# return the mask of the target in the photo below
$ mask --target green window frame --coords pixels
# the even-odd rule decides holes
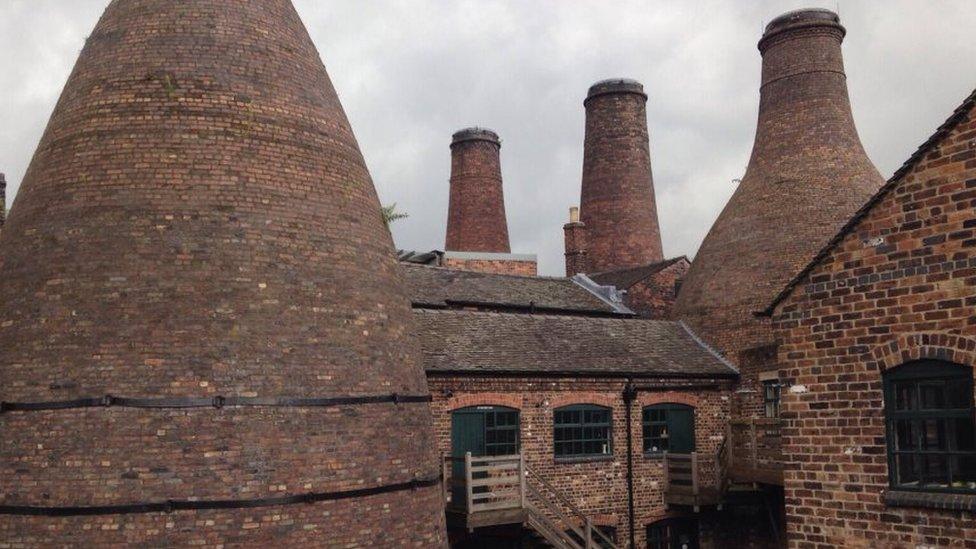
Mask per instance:
[[[498,407],[494,407],[485,413],[485,455],[492,456],[515,455],[519,453],[519,411],[513,409]]]
[[[898,490],[976,494],[976,415],[974,409],[973,368],[936,359],[907,362],[883,374],[890,487]]]
[[[642,419],[643,451],[645,455],[655,455],[673,451],[672,442],[677,434],[678,440],[691,445],[690,449],[683,447],[682,451],[693,451],[695,438],[694,429],[694,407],[681,404],[656,404],[644,407],[642,411]],[[691,425],[676,420],[677,412],[691,413]]]
[[[673,518],[654,522],[646,527],[647,549],[699,549],[698,522],[693,518]]]
[[[781,385],[778,380],[768,380],[763,382],[764,417],[768,418],[780,418]]]
[[[572,405],[559,408],[554,411],[554,453],[556,458],[572,458],[608,456],[612,455],[612,413],[610,408],[601,406],[584,404],[585,405]]]

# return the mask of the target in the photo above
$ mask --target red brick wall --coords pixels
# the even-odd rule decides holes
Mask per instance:
[[[969,118],[957,126],[934,150],[929,151],[831,252],[776,310],[775,327],[782,344],[780,349],[781,373],[794,390],[784,392],[783,410],[788,426],[783,435],[789,467],[785,475],[790,546],[826,548],[846,544],[857,546],[975,546],[976,513],[886,505],[882,497],[888,485],[881,371],[915,358],[941,358],[976,367],[976,165],[976,123],[970,111]]]
[[[481,405],[506,406],[520,410],[521,446],[529,467],[542,475],[600,525],[615,527],[623,548],[628,538],[628,518],[626,472],[626,435],[625,404],[622,394],[626,382],[622,380],[585,378],[570,379],[552,378],[498,378],[428,374],[432,394],[437,448],[443,456],[450,453],[451,411],[462,407]],[[729,410],[729,392],[728,381],[721,388],[641,391],[632,406],[632,430],[634,454],[635,500],[638,547],[643,547],[645,525],[670,515],[663,506],[663,479],[660,457],[644,457],[642,450],[641,409],[646,405],[669,402],[689,404],[696,407],[696,450],[706,454],[716,452],[722,439]],[[578,463],[557,462],[554,457],[553,440],[553,410],[560,406],[585,403],[607,406],[613,410],[612,458]],[[648,381],[640,385],[653,384],[662,388],[678,382]]]
[[[625,299],[625,304],[631,309],[643,317],[657,319],[671,319],[676,295],[676,284],[687,272],[690,264],[686,261],[680,261],[629,287]]]
[[[454,134],[451,149],[451,170],[448,221],[445,250],[452,251],[509,253],[510,247],[503,193],[500,163],[500,141],[494,132],[479,128],[468,128]]]
[[[651,170],[646,110],[646,96],[640,83],[627,80],[612,80],[598,83],[591,87],[585,102],[586,120],[580,211],[581,220],[587,227],[587,267],[591,273],[651,263],[663,259],[662,248]]]
[[[445,257],[441,263],[444,268],[488,273],[533,276],[537,276],[537,262],[524,260],[486,259],[466,259]]]

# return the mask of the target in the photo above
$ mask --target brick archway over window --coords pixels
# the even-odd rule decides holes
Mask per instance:
[[[976,367],[976,339],[956,334],[932,332],[903,335],[892,341],[878,346],[872,349],[870,354],[871,366],[879,371],[883,371],[914,360],[929,359],[947,361],[969,366]]]
[[[453,411],[459,409],[475,406],[502,406],[519,410],[524,407],[522,395],[516,395],[508,393],[471,393],[452,396],[447,402],[447,411]]]
[[[549,407],[555,409],[571,405],[578,405],[591,404],[611,408],[617,403],[622,403],[622,396],[614,393],[584,392],[573,392],[568,394],[556,396],[550,399]]]
[[[642,408],[647,406],[659,404],[682,404],[698,409],[700,400],[697,396],[685,393],[672,391],[665,392],[639,393],[637,400]]]

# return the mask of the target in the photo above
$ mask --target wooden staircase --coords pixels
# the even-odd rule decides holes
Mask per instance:
[[[448,526],[461,526],[470,530],[491,526],[519,524],[533,533],[538,541],[557,549],[617,549],[616,544],[592,524],[588,517],[541,476],[526,467],[524,456],[506,456],[476,457],[468,453],[461,457],[444,457],[444,475],[449,481],[445,483]]]

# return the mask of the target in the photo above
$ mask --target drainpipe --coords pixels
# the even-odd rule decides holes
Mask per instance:
[[[633,384],[632,379],[628,379],[627,384],[624,389],[623,394],[625,405],[626,429],[627,457],[627,479],[628,501],[629,529],[630,547],[636,549],[634,489],[633,472],[633,445],[632,422],[632,404],[636,398],[637,394],[637,389]]]

